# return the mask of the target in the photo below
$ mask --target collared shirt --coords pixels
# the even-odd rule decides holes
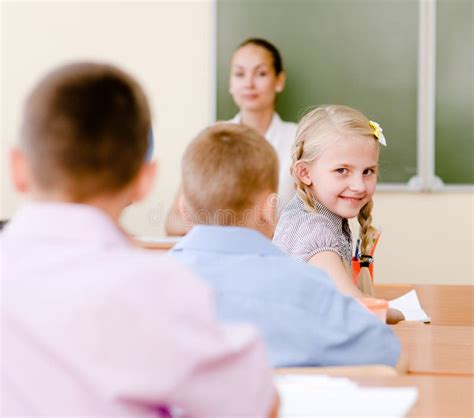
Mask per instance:
[[[199,225],[193,228],[172,250],[171,254],[207,280],[214,290],[218,318],[227,321],[249,321],[257,326],[267,344],[274,367],[291,366],[324,366],[370,364],[385,364],[393,366],[397,363],[400,353],[400,345],[390,328],[383,323],[355,300],[340,293],[327,275],[315,267],[296,261],[283,252],[259,232],[246,228]]]
[[[295,138],[297,127],[296,123],[282,121],[279,115],[275,112],[271,122],[264,136],[271,145],[273,146],[277,153],[279,161],[279,182],[278,191],[279,197],[278,212],[280,213],[291,199],[295,192],[295,184],[290,172],[291,162],[291,151]],[[239,112],[231,121],[233,123],[241,123],[241,117]]]
[[[266,351],[252,326],[221,326],[215,322],[210,288],[182,266],[148,251],[132,248],[119,229],[104,213],[90,206],[60,203],[37,203],[21,209],[0,235],[2,286],[2,367],[1,374],[2,416],[18,414],[29,416],[159,416],[159,410],[185,411],[186,417],[249,416],[267,417],[273,395],[272,373],[266,358]]]
[[[273,242],[284,251],[296,259],[301,261],[308,262],[315,254],[326,251],[332,251],[337,253],[349,267],[351,265],[352,241],[348,220],[333,213],[317,201],[314,201],[316,212],[309,212],[298,195],[295,195],[281,215],[274,235]]]

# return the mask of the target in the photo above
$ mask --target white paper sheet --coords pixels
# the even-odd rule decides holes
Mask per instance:
[[[389,301],[389,307],[400,310],[404,314],[406,321],[418,321],[427,323],[431,321],[431,319],[422,308],[415,290],[411,290],[411,291],[404,295],[396,299]]]
[[[390,387],[362,387],[346,378],[339,378],[316,375],[307,376],[301,375],[287,375],[276,377],[276,384],[281,399],[280,418],[346,417],[404,417],[414,404],[418,396],[418,389],[411,387],[394,388]]]

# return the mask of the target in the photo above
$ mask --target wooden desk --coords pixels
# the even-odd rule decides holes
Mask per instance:
[[[165,237],[162,242],[158,240],[154,242],[140,240],[132,237],[131,239],[133,244],[136,246],[144,249],[153,250],[160,252],[164,252],[168,251],[175,245],[177,241],[167,240]]]
[[[430,376],[404,375],[406,376],[386,377],[356,377],[351,379],[364,386],[406,387],[407,386],[417,387],[419,392],[417,402],[407,416],[411,418],[422,417],[474,417],[474,410],[472,396],[474,388],[474,378],[462,376]]]
[[[291,374],[325,374],[333,376],[343,376],[348,377],[362,386],[395,387],[418,387],[418,400],[407,416],[411,418],[420,417],[472,417],[474,413],[472,395],[474,388],[474,378],[465,376],[446,376],[394,375],[394,370],[388,367],[380,366],[362,366],[358,367],[309,368],[276,369],[275,373],[280,375]],[[369,372],[369,375],[362,376],[357,373],[361,371]]]
[[[384,365],[367,365],[365,366],[350,366],[328,367],[312,367],[290,368],[279,368],[275,369],[275,373],[279,375],[296,374],[314,374],[334,376],[342,376],[346,377],[359,376],[397,376],[397,372],[394,368]]]
[[[438,325],[474,326],[474,286],[466,285],[376,285],[375,290],[377,297],[389,300],[399,297],[411,290],[415,289],[421,304],[426,313],[431,317],[431,325]]]
[[[150,243],[139,241],[134,241],[134,244],[139,247],[144,249],[157,251],[158,252],[163,252],[163,253],[168,251],[172,248],[174,244],[173,245],[168,243]]]
[[[392,326],[393,330],[400,339],[403,349],[408,354],[408,373],[425,374],[431,374],[470,375],[474,375],[474,327],[458,326],[427,325],[419,323],[402,323]]]

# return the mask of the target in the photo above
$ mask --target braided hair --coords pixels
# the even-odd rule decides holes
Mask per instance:
[[[372,128],[369,123],[369,119],[359,111],[348,106],[336,105],[324,105],[311,110],[303,117],[299,123],[294,144],[292,150],[292,164],[291,173],[295,183],[297,194],[309,212],[317,212],[315,195],[310,185],[305,184],[298,176],[295,170],[296,163],[301,162],[310,164],[315,161],[330,144],[343,138],[355,137],[362,137],[372,141],[377,141]],[[361,255],[368,255],[369,249],[377,230],[372,225],[372,215],[373,201],[371,200],[359,211],[358,218],[360,226],[359,237],[361,241]],[[367,268],[361,268],[361,276],[370,275]],[[370,293],[370,289],[366,292]]]

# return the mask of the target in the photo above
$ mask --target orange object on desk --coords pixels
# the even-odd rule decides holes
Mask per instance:
[[[352,261],[352,273],[353,281],[356,286],[358,285],[358,278],[360,271],[360,259],[357,259],[353,258]],[[373,284],[374,279],[373,278],[373,263],[370,263],[368,269],[369,267],[370,276]]]
[[[367,297],[368,298],[361,298],[357,299],[359,302],[375,315],[381,320],[385,323],[387,314],[388,304],[386,300]]]

